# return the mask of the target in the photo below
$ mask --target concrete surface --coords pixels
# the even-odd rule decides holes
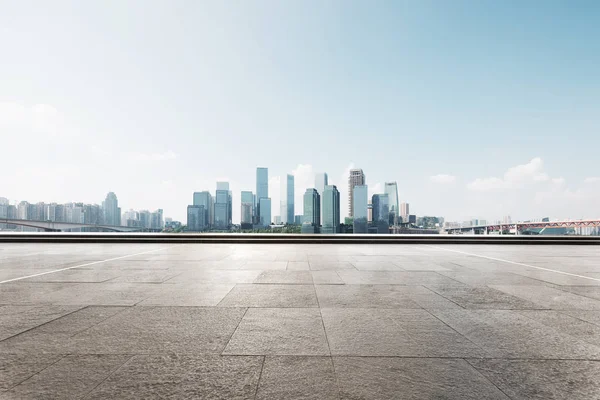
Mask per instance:
[[[119,399],[182,398],[229,399],[600,399],[600,246],[580,246],[356,244],[52,244],[1,243],[0,248],[0,399]]]

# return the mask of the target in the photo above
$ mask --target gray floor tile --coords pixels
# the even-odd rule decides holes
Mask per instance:
[[[425,359],[403,358],[373,357],[334,357],[334,362],[342,399],[468,399],[479,400],[488,399],[509,400],[506,396],[465,361],[458,359]]]
[[[254,309],[250,308],[245,315],[225,349],[224,354],[247,355],[330,355],[320,313],[318,309],[302,308],[264,308]]]
[[[254,399],[263,361],[262,357],[235,357],[212,355],[195,356],[185,355],[137,355],[100,385],[94,389],[87,399],[152,399],[175,398],[220,399]]]
[[[534,303],[485,286],[470,287],[435,285],[427,285],[425,286],[440,295],[465,308],[470,309],[495,309],[499,310],[506,309],[540,309],[544,307]]]
[[[50,354],[37,354],[34,356],[28,353],[22,353],[18,354],[2,354],[0,357],[0,398],[3,398],[2,391],[7,390],[28,379],[61,359],[64,355]]]
[[[481,359],[467,361],[511,398],[517,400],[537,399],[541,400],[562,399],[600,399],[600,361],[537,360],[519,360]]]
[[[337,271],[329,270],[329,271],[326,270],[322,271],[311,271],[311,276],[312,274],[314,284],[330,284],[343,285],[344,283],[343,281],[337,273]]]
[[[282,271],[264,271],[255,279],[254,283],[279,284],[313,284],[313,279],[310,271],[294,271],[284,270]]]
[[[362,271],[401,271],[404,270],[397,265],[391,262],[384,262],[362,261],[353,261],[352,264],[357,270]]]
[[[417,303],[412,300],[405,293],[406,286],[398,285],[316,285],[315,287],[320,307],[325,308],[415,308],[421,308]]]
[[[117,369],[132,357],[125,355],[69,355],[13,388],[4,395],[8,398],[31,399],[38,399],[81,398],[104,380],[109,374]]]
[[[596,300],[586,297],[544,286],[507,285],[494,285],[490,287],[521,298],[536,303],[545,308],[557,310],[600,310],[600,300]]]
[[[265,361],[257,394],[257,399],[299,399],[330,400],[339,399],[338,389],[331,357],[267,356]]]
[[[464,337],[424,310],[396,309],[339,309],[325,308],[321,311],[332,355],[431,357],[478,357],[488,355],[484,350]]]
[[[352,263],[348,261],[309,261],[310,270],[315,271],[319,271],[334,270],[332,271],[341,270],[352,270],[356,271],[356,269]]]
[[[161,285],[160,291],[139,303],[139,305],[152,306],[215,306],[234,288],[235,284],[232,283],[228,284],[183,284]]]
[[[412,285],[435,284],[453,284],[462,285],[462,284],[435,272],[419,272],[373,271],[351,271],[339,270],[338,274],[346,284],[395,284]]]
[[[7,305],[5,306],[0,306],[0,341],[36,327],[81,309],[81,306],[60,306],[50,305],[28,306]]]
[[[296,270],[310,270],[310,267],[308,261],[289,261],[287,265],[287,270],[291,271]]]
[[[264,284],[241,284],[235,286],[218,305],[221,307],[317,307],[317,301],[313,285],[286,285]]]

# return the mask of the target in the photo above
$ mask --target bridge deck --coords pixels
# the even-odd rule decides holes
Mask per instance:
[[[435,245],[253,244],[49,244],[1,243],[0,248],[0,398],[174,398],[345,399],[367,398],[546,399],[556,398],[587,399],[600,397],[600,246]]]

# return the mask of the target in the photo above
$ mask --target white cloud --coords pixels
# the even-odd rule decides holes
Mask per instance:
[[[36,104],[30,107],[24,105],[16,102],[0,102],[0,128],[10,130],[17,135],[22,133],[26,135],[39,134],[55,136],[59,135],[66,136],[68,131],[65,128],[63,115],[53,106],[46,104]]]
[[[539,182],[546,182],[551,180],[549,176],[543,170],[543,162],[541,158],[536,157],[526,164],[516,166],[508,169],[504,174],[502,178],[496,177],[478,178],[467,184],[467,189],[474,191],[494,191],[511,189],[532,183]]]
[[[444,174],[437,174],[439,175],[430,176],[430,181],[435,183],[442,184],[451,184],[455,182],[456,181],[456,177],[452,175]]]
[[[600,183],[600,177],[588,177],[584,179],[584,183],[589,184]]]

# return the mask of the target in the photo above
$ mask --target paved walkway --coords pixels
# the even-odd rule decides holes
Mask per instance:
[[[469,399],[600,399],[600,246],[548,246],[286,245],[34,244],[0,244],[0,399],[128,398],[317,399],[423,399],[438,398]]]

